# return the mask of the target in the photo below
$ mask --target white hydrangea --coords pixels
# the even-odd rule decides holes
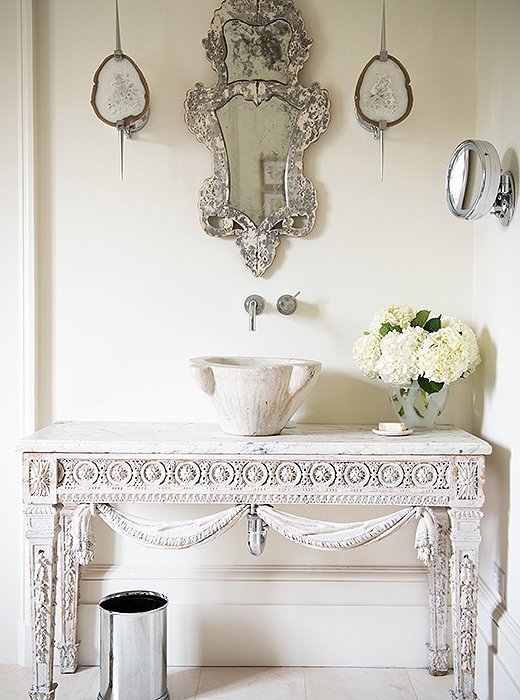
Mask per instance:
[[[475,371],[475,370],[481,362],[477,339],[473,330],[467,325],[463,323],[463,331],[462,329],[463,336],[468,347],[468,355],[469,359],[468,363],[468,367],[464,374],[465,377]]]
[[[469,327],[453,319],[434,333],[428,334],[422,346],[418,360],[420,374],[435,382],[441,382],[449,384],[474,371],[480,362],[478,347],[475,335]]]
[[[421,377],[434,382],[449,384],[473,372],[480,363],[480,358],[476,336],[469,326],[450,316],[441,316],[441,327],[438,331],[430,332],[421,327],[409,325],[417,313],[409,306],[387,306],[376,314],[368,331],[356,341],[353,350],[354,359],[365,376],[372,378],[379,378],[387,384],[406,386]],[[385,323],[398,327],[403,331],[391,331],[381,336],[380,329]]]
[[[381,326],[386,323],[396,326],[398,326],[403,329],[409,326],[416,314],[412,307],[405,305],[398,305],[400,306],[391,305],[384,308],[375,314],[370,329],[378,333]]]
[[[375,369],[376,363],[380,356],[380,345],[382,338],[378,332],[368,332],[359,338],[354,345],[353,350],[354,359],[360,368],[363,374],[372,379],[377,378],[377,373]]]
[[[418,378],[421,373],[418,362],[420,348],[428,333],[419,327],[406,327],[402,333],[393,331],[385,335],[381,340],[380,346],[381,354],[375,365],[375,371],[382,381],[389,384],[398,385],[405,385]]]

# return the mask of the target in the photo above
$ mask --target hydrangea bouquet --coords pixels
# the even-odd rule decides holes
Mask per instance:
[[[447,316],[431,316],[428,310],[415,311],[409,305],[385,307],[375,315],[370,327],[356,342],[353,349],[354,358],[364,375],[370,378],[378,378],[395,388],[400,386],[400,391],[393,391],[390,398],[400,405],[394,406],[400,416],[404,417],[403,401],[413,395],[414,400],[420,398],[423,406],[418,407],[416,400],[413,410],[420,419],[428,409],[428,404],[434,394],[445,393],[445,388],[453,382],[472,373],[480,362],[480,358],[476,336],[469,326],[454,318]]]

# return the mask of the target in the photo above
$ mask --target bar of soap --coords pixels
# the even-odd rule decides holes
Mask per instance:
[[[378,427],[379,431],[384,432],[389,432],[393,433],[404,432],[406,428],[405,424],[401,422],[379,422]]]

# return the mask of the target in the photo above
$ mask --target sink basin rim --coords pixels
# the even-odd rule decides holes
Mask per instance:
[[[213,356],[201,356],[190,359],[190,365],[196,367],[204,367],[202,366],[235,369],[241,370],[290,366],[314,366],[321,369],[321,361],[298,358],[265,357],[257,356]]]

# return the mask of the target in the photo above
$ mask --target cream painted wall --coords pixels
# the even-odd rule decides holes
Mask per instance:
[[[0,84],[2,88],[2,128],[0,132],[0,152],[1,156],[0,179],[0,307],[1,330],[0,341],[1,391],[0,412],[0,459],[2,466],[2,507],[0,513],[0,559],[6,567],[0,579],[0,617],[1,621],[0,646],[0,663],[15,663],[18,659],[18,633],[21,616],[21,544],[22,538],[21,517],[21,485],[18,461],[14,453],[14,445],[22,432],[20,381],[20,331],[21,309],[20,282],[20,251],[21,229],[20,206],[20,161],[19,121],[20,115],[19,88],[18,5],[10,0],[0,0]]]
[[[215,8],[215,0],[157,0],[152,4],[126,0],[121,8],[123,47],[141,65],[150,85],[153,112],[146,130],[126,146],[126,182],[119,183],[116,133],[95,119],[88,102],[92,73],[113,45],[112,3],[48,0],[37,4],[36,25],[40,265],[40,423],[68,419],[213,421],[208,399],[195,388],[188,371],[188,357],[209,353],[318,357],[325,367],[315,390],[297,418],[310,422],[374,422],[391,416],[383,386],[363,380],[351,359],[351,347],[377,309],[387,303],[408,303],[468,319],[471,315],[471,229],[459,227],[444,205],[444,171],[452,148],[473,128],[474,12],[473,1],[425,3],[396,0],[388,17],[388,43],[411,73],[416,103],[410,118],[388,135],[385,184],[378,182],[378,146],[357,124],[352,110],[354,85],[361,69],[379,46],[379,3],[302,0],[299,5],[315,45],[300,80],[308,85],[316,79],[331,92],[332,120],[328,132],[306,154],[306,171],[318,188],[320,206],[316,228],[306,240],[282,240],[274,265],[262,279],[254,279],[242,264],[232,242],[209,239],[198,225],[197,192],[211,168],[210,154],[188,133],[183,120],[183,96],[198,81],[213,83],[214,75],[201,46]],[[122,566],[120,577],[128,579],[130,567],[184,566],[323,566],[327,565],[416,567],[411,528],[382,545],[330,556],[292,547],[273,538],[261,560],[253,562],[245,550],[244,533],[237,529],[207,548],[172,554],[143,550],[112,537],[99,526],[96,564]],[[445,419],[468,428],[471,424],[471,382],[455,385]],[[242,300],[252,292],[263,294],[269,304],[255,334],[249,333]],[[273,309],[279,294],[302,290],[298,315],[285,319]],[[398,665],[423,664],[422,643],[413,653],[403,644],[403,656],[392,660]],[[373,610],[377,634],[389,634],[391,623]],[[208,650],[196,648],[187,663],[213,658]],[[233,602],[232,591],[221,581],[221,605]],[[257,603],[267,604],[272,594],[267,581]],[[337,508],[334,517],[350,519],[355,511]],[[82,602],[95,604],[102,582]],[[416,610],[424,640],[425,607]],[[320,601],[324,589],[319,587],[307,606]],[[160,580],[164,591],[174,590],[172,581]],[[174,591],[186,605],[186,587]],[[345,655],[337,663],[365,658]],[[368,517],[371,512],[361,509],[354,517]],[[183,508],[176,513],[197,513],[196,508]],[[312,652],[305,663],[321,662]],[[368,658],[369,640],[359,652]],[[96,658],[83,647],[86,661]],[[257,661],[253,650],[244,662]]]
[[[478,666],[479,676],[479,697],[483,700],[512,700],[520,696],[520,563],[517,553],[518,534],[520,527],[520,437],[517,425],[518,414],[514,397],[520,335],[516,321],[520,288],[518,265],[520,257],[520,217],[518,209],[510,227],[505,230],[494,217],[488,217],[474,224],[474,323],[479,332],[484,363],[476,378],[475,430],[495,446],[487,472],[486,504],[484,510],[481,573],[483,585],[482,635],[480,639]],[[520,4],[515,0],[478,0],[476,32],[476,121],[474,137],[492,141],[500,154],[504,168],[512,171],[519,187],[520,122],[520,92],[518,88],[518,74],[520,67]],[[505,571],[505,600],[501,603],[497,597],[493,565],[495,561]],[[498,624],[491,623],[488,616],[492,614]]]
[[[39,268],[39,424],[65,419],[214,420],[205,396],[195,388],[187,369],[188,357],[205,353],[315,356],[325,364],[318,385],[297,418],[317,422],[373,422],[391,416],[383,387],[363,380],[351,358],[351,347],[377,308],[387,303],[406,303],[472,319],[472,230],[451,218],[444,204],[444,171],[452,148],[473,130],[474,104],[475,8],[473,0],[426,2],[395,0],[388,18],[388,46],[410,70],[416,102],[410,118],[388,134],[385,184],[378,183],[378,146],[356,123],[351,104],[357,75],[379,46],[379,3],[300,0],[299,4],[315,45],[300,78],[306,85],[316,80],[331,91],[332,119],[328,132],[306,153],[306,172],[317,186],[320,205],[316,228],[306,240],[282,240],[274,265],[262,279],[254,279],[240,261],[233,242],[210,240],[198,226],[197,191],[212,167],[209,153],[188,133],[183,120],[184,93],[198,81],[213,83],[213,73],[201,45],[216,5],[215,0],[154,0],[154,4],[128,0],[122,4],[123,47],[143,68],[152,93],[152,117],[146,129],[126,146],[126,182],[118,182],[116,133],[95,119],[88,102],[93,71],[113,47],[112,3],[41,0],[35,6],[36,95]],[[416,572],[411,529],[384,543],[347,554],[321,555],[271,539],[261,561],[246,555],[243,532],[233,531],[208,547],[169,555],[137,548],[99,528],[96,565],[84,587],[82,639],[94,639],[92,608],[101,591],[156,581],[184,604],[174,612],[192,622],[217,624],[218,614],[196,617],[202,606],[242,604],[246,620],[268,619],[276,625],[276,610],[266,619],[268,604],[282,600],[286,629],[291,629],[291,595],[299,597],[298,620],[325,600],[337,601],[330,621],[336,631],[353,630],[345,648],[348,658],[372,664],[370,636],[355,648],[354,615],[370,616],[381,645],[378,664],[423,665],[423,654],[411,632],[418,620],[420,645],[425,633],[424,580]],[[349,565],[360,593],[346,593],[342,583],[319,580],[312,593],[275,594],[267,579],[254,589],[244,581],[241,600],[223,579],[211,592],[190,597],[194,586],[173,579],[175,567],[224,566],[230,572],[235,564],[260,567],[308,566]],[[471,428],[472,383],[456,383],[445,414],[447,421]],[[253,291],[264,295],[269,305],[254,334],[248,333],[242,300]],[[287,319],[273,309],[280,293],[302,291],[298,314]],[[393,626],[413,622],[401,645],[387,645]],[[298,630],[267,661],[285,661]],[[371,512],[337,508],[334,518],[368,517]],[[202,644],[194,644],[191,659],[203,661],[212,653]],[[113,561],[121,578],[106,580]],[[390,594],[385,587],[385,575],[394,584]],[[198,509],[178,509],[179,518]],[[84,660],[94,659],[93,642]],[[17,494],[16,477],[9,492]],[[157,571],[172,572],[172,580]]]

